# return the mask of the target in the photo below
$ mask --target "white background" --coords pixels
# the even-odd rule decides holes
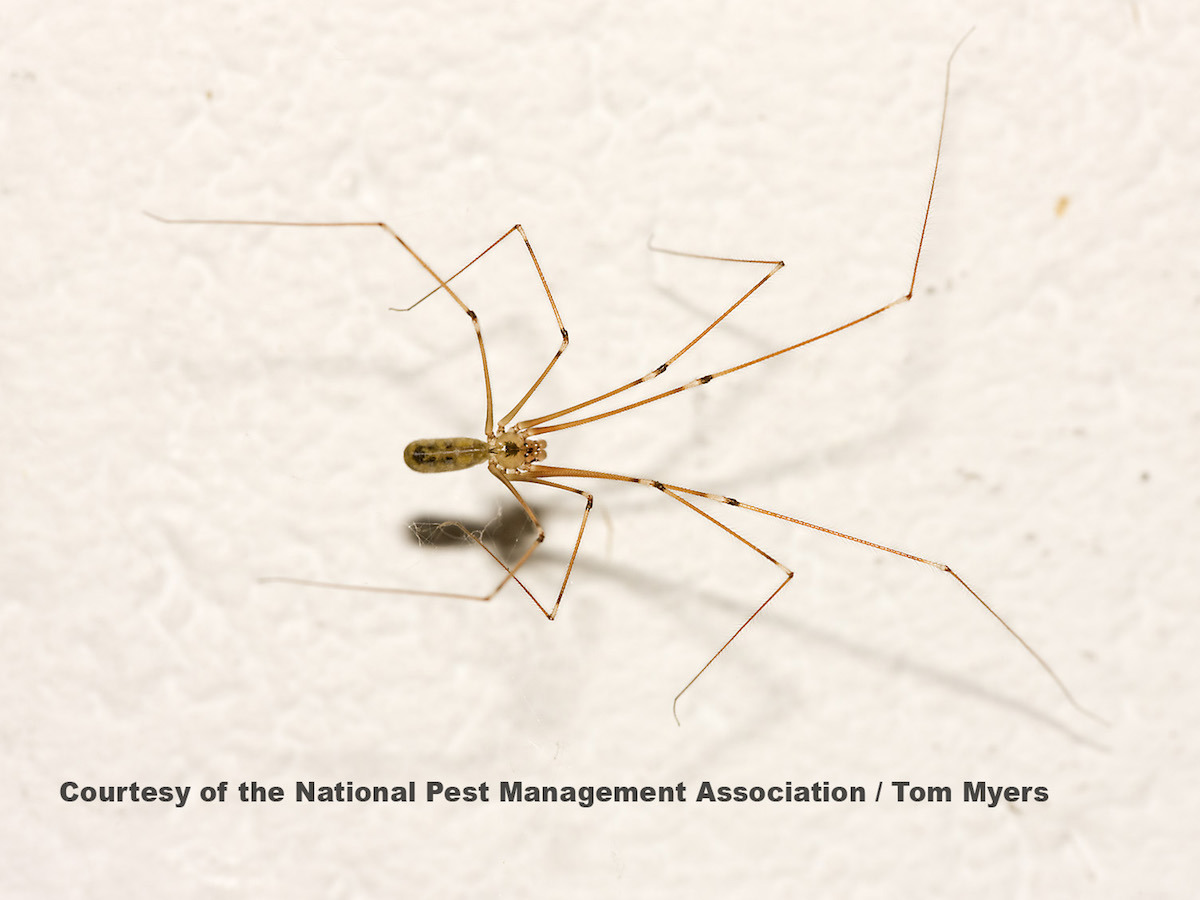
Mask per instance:
[[[1,888],[6,897],[664,896],[1190,896],[1197,871],[1196,632],[1199,121],[1194,113],[1200,21],[1190,4],[1165,2],[457,3],[78,3],[8,0],[0,17],[0,378]],[[645,243],[724,255],[784,258],[788,268],[657,384],[667,387],[816,333],[880,306],[906,291],[932,166],[946,55],[973,25],[955,65],[944,158],[914,302],[827,341],[590,429],[550,436],[551,463],[603,468],[719,492],[952,564],[1052,665],[1104,727],[1074,710],[1031,657],[946,574],[866,548],[722,507],[706,507],[796,571],[796,579],[683,698],[677,728],[670,699],[776,584],[779,571],[686,508],[644,487],[603,484],[559,620],[551,624],[512,586],[490,604],[257,583],[267,575],[462,592],[487,590],[500,570],[473,548],[420,549],[408,537],[414,518],[494,519],[506,493],[485,471],[418,476],[400,458],[413,437],[480,432],[483,395],[470,323],[441,295],[405,315],[387,311],[425,294],[431,282],[381,231],[165,226],[142,215],[388,221],[445,276],[519,220],[529,230],[573,342],[528,412],[550,411],[649,371],[760,277],[760,268],[654,256]],[[251,780],[269,784],[524,781],[538,785],[863,784],[952,785],[954,803],[578,805],[218,805],[198,801],[201,785]],[[558,342],[551,314],[518,244],[487,256],[461,288],[485,327],[499,405],[513,402]],[[551,536],[528,583],[550,595],[579,522],[577,497],[530,487]],[[63,803],[65,782],[194,786],[188,806]],[[963,780],[1047,787],[1049,802],[987,806],[961,801]]]

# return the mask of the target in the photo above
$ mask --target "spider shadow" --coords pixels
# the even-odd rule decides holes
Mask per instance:
[[[440,550],[475,546],[471,534],[508,566],[515,563],[525,551],[536,534],[536,530],[523,509],[514,500],[502,503],[496,515],[486,521],[471,519],[445,519],[430,513],[417,514],[400,529],[407,540],[423,548]],[[535,515],[542,519],[544,511],[541,507],[529,504]]]

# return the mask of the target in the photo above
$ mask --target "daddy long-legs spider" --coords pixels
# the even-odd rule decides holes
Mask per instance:
[[[473,328],[483,375],[485,411],[482,437],[446,437],[414,440],[403,452],[407,467],[419,473],[446,473],[484,465],[515,500],[536,531],[534,539],[515,560],[504,560],[468,527],[448,522],[488,554],[504,573],[488,594],[458,594],[397,588],[371,588],[387,592],[490,600],[511,581],[525,592],[549,621],[557,616],[579,554],[594,501],[592,492],[564,481],[625,482],[652,488],[704,519],[779,569],[780,581],[677,694],[672,707],[677,719],[678,700],[793,578],[793,570],[716,516],[715,507],[731,506],[845,540],[942,571],[988,611],[1042,667],[1074,706],[1081,708],[1052,667],[953,569],[944,563],[720,494],[654,479],[598,470],[548,464],[547,435],[591,424],[707,384],[859,326],[914,297],[941,154],[949,98],[950,70],[957,45],[947,61],[940,123],[932,176],[907,291],[902,296],[823,332],[640,399],[596,412],[595,406],[660,377],[758,291],[785,265],[782,260],[718,257],[653,247],[655,251],[676,256],[766,268],[765,274],[671,356],[644,374],[576,403],[535,415],[520,417],[569,347],[568,332],[531,241],[521,225],[514,225],[459,270],[444,279],[397,231],[382,221],[289,221],[176,218],[152,217],[167,224],[215,224],[281,227],[380,229],[396,241],[436,283],[435,288],[402,311],[408,311],[443,291],[468,319]],[[562,338],[536,377],[515,403],[498,417],[481,319],[451,284],[505,240],[520,238]],[[578,529],[553,602],[538,598],[519,573],[545,539],[545,529],[519,488],[537,484],[579,496],[582,506]],[[700,504],[715,504],[712,512]],[[283,579],[308,584],[325,583]]]

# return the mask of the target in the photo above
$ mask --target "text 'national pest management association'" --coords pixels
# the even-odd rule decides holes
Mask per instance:
[[[520,804],[571,804],[586,808],[610,804],[705,803],[724,804],[777,804],[938,803],[965,802],[994,808],[1002,804],[1044,803],[1049,800],[1049,788],[1038,785],[998,785],[983,781],[965,781],[958,785],[933,785],[902,781],[881,781],[871,786],[834,784],[828,781],[792,782],[770,785],[731,785],[703,781],[691,785],[680,782],[674,785],[544,785],[521,781],[505,781],[458,785],[433,780],[385,785],[362,785],[349,780],[332,783],[297,781],[284,785],[248,781],[193,785],[99,784],[63,780],[58,791],[62,801],[87,807],[96,804],[146,804],[179,808],[191,805],[218,803],[375,804],[464,804],[487,803]]]

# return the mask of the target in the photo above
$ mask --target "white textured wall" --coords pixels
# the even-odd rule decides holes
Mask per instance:
[[[0,510],[0,893],[7,897],[667,896],[1189,897],[1197,870],[1196,631],[1199,124],[1194,112],[1200,18],[1186,2],[552,3],[8,2],[0,16]],[[757,276],[748,270],[652,257],[645,242],[726,255],[784,257],[789,266],[663,386],[751,357],[873,309],[905,290],[927,186],[947,52],[974,25],[956,64],[945,156],[915,302],[839,337],[595,430],[552,439],[552,460],[665,479],[731,495],[953,564],[1111,725],[1081,717],[1023,650],[944,574],[747,514],[727,520],[796,570],[795,581],[684,699],[676,728],[670,698],[772,587],[775,570],[697,516],[651,490],[604,484],[560,620],[548,625],[515,588],[490,605],[256,584],[266,574],[469,592],[496,577],[470,551],[421,552],[404,537],[414,515],[492,517],[505,493],[486,473],[419,477],[399,457],[412,437],[479,431],[482,397],[469,323],[440,296],[404,317],[386,309],[424,294],[430,281],[378,231],[166,227],[141,215],[388,220],[445,275],[518,220],[526,225],[574,339],[530,413],[563,405],[656,366]],[[201,804],[202,784],[259,782],[634,784],[798,782],[1045,785],[1048,803],[915,805],[335,806]],[[522,260],[495,254],[464,289],[484,322],[501,405],[553,351],[556,331]],[[62,803],[64,781],[192,785],[187,807]],[[577,526],[575,497],[531,488],[552,537],[530,583],[548,591]]]

